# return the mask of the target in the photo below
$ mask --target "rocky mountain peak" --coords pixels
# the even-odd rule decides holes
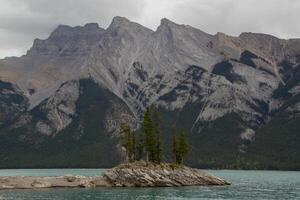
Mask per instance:
[[[164,26],[175,25],[179,25],[174,22],[166,18],[162,18],[161,21],[161,22],[160,26]]]
[[[162,18],[164,19],[161,19],[161,22],[158,28],[157,27],[157,32],[163,32],[178,31],[178,30],[186,28],[186,26],[185,25],[181,25],[177,24],[174,22],[166,18]]]
[[[50,38],[52,35],[52,37],[59,36],[68,32],[72,32],[73,31],[73,27],[66,25],[58,25],[56,29],[54,29],[54,31],[50,34]]]
[[[160,25],[157,29],[157,32],[162,31],[169,30],[169,31],[181,33],[185,32],[192,36],[194,33],[203,35],[203,37],[211,37],[211,35],[199,29],[193,27],[189,25],[181,24],[176,23],[166,18],[162,18],[161,21]]]
[[[89,23],[83,26],[77,26],[73,27],[66,25],[59,25],[50,35],[46,40],[36,39],[35,38],[32,48],[27,52],[31,55],[41,54],[46,55],[66,55],[77,54],[75,55],[82,54],[87,54],[89,46],[93,45],[99,41],[105,30],[99,27],[98,23]]]
[[[63,37],[71,37],[83,35],[90,35],[97,34],[100,32],[104,31],[104,29],[99,27],[100,26],[96,23],[89,23],[83,26],[77,26],[73,27],[66,25],[59,25],[50,35],[49,39],[53,39]]]
[[[115,17],[114,17],[110,25],[110,27],[113,27],[127,24],[131,23],[131,21],[124,17],[117,16]]]
[[[244,32],[240,34],[239,37],[240,38],[245,39],[249,38],[247,39],[254,38],[261,39],[274,40],[278,40],[280,39],[272,35],[261,33],[245,32]]]
[[[208,69],[217,61],[215,60],[220,58],[213,52],[211,48],[208,48],[209,44],[213,37],[213,36],[202,31],[196,28],[186,25],[177,24],[169,20],[170,19],[163,18],[160,25],[157,29],[154,36],[157,43],[155,46],[159,55],[169,55],[163,58],[168,65],[172,66],[178,69],[186,69],[182,66],[198,65],[196,64],[200,62],[203,68]],[[162,63],[162,61],[159,62]]]
[[[239,40],[240,38],[242,42],[244,47],[253,53],[260,57],[265,57],[270,61],[268,62],[272,62],[276,63],[279,62],[283,59],[284,55],[284,50],[286,41],[282,39],[280,39],[274,36],[266,34],[246,32],[239,35]]]
[[[141,25],[137,23],[131,21],[124,17],[123,17],[118,16],[114,17],[111,23],[107,29],[107,31],[106,29],[108,35],[116,35],[117,32],[122,33],[120,32],[125,32],[134,34],[143,34],[147,35],[152,32],[153,32],[152,30]]]
[[[97,23],[88,23],[84,25],[84,29],[85,28],[89,30],[95,30],[99,29],[99,24]]]

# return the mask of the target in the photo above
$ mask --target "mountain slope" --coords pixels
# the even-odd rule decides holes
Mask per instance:
[[[299,169],[299,166],[292,164],[300,155],[297,149],[298,139],[297,125],[299,106],[299,89],[300,39],[283,40],[266,34],[244,33],[237,37],[229,36],[222,33],[211,35],[190,26],[177,24],[167,19],[162,19],[159,27],[154,31],[121,17],[115,17],[107,29],[101,28],[95,23],[74,27],[59,25],[46,40],[36,39],[27,54],[19,58],[15,57],[0,60],[0,130],[1,158],[0,167],[28,167],[83,166],[88,167],[113,165],[122,159],[122,152],[118,127],[121,122],[127,122],[137,131],[145,107],[153,105],[158,107],[165,119],[163,130],[166,146],[170,145],[171,134],[169,127],[175,123],[178,130],[183,128],[187,131],[192,150],[187,160],[190,164],[201,167]],[[276,146],[280,146],[281,151],[275,154],[271,153]],[[165,154],[166,160],[171,159],[170,152],[166,150]],[[289,159],[283,159],[286,151]],[[282,121],[282,126],[278,127],[278,121]],[[286,133],[286,140],[280,139]],[[292,129],[289,123],[294,123]]]
[[[119,136],[115,134],[117,125],[125,121],[130,122],[133,127],[135,126],[135,120],[132,114],[125,104],[113,94],[106,89],[98,86],[94,81],[86,79],[82,79],[78,81],[68,82],[61,86],[54,96],[47,99],[26,114],[29,119],[26,123],[10,126],[1,130],[0,134],[1,158],[0,166],[5,167],[63,167],[78,166],[82,167],[95,166],[110,166],[117,163],[120,159]]]

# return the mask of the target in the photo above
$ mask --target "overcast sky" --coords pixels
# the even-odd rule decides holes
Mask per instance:
[[[122,16],[155,30],[160,23],[160,19],[165,17],[179,24],[189,24],[211,34],[218,32],[222,32],[232,35],[238,35],[242,32],[261,32],[271,34],[283,38],[300,38],[300,0],[0,0],[0,58],[8,56],[19,56],[25,53],[31,46],[34,38],[46,39],[51,32],[58,24],[77,25],[83,25],[90,22],[96,22],[105,29],[108,26],[114,16]]]

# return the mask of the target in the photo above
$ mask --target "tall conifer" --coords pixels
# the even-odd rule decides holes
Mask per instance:
[[[150,108],[151,116],[153,123],[153,127],[155,143],[155,147],[154,151],[155,157],[155,162],[160,163],[162,162],[163,156],[163,151],[162,144],[163,144],[161,132],[161,126],[162,118],[158,110],[155,106],[151,106]]]
[[[149,161],[154,162],[155,160],[155,139],[153,123],[151,117],[150,109],[148,107],[145,112],[143,122],[142,124],[142,128],[144,136],[144,144],[146,152],[146,160]]]
[[[176,130],[175,125],[173,125],[172,130],[172,151],[173,161],[176,163],[178,163],[178,150],[177,143]]]
[[[187,143],[185,134],[184,130],[181,130],[179,135],[177,145],[178,161],[179,164],[182,164],[183,162],[184,157],[188,154],[189,150],[188,144]]]
[[[134,160],[135,148],[134,140],[135,140],[134,136],[129,125],[125,123],[122,123],[120,129],[122,130],[120,130],[122,138],[122,146],[125,148],[127,160],[130,162],[132,162]]]

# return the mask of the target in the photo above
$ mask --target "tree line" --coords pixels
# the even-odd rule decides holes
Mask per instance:
[[[152,107],[147,108],[144,114],[142,123],[141,124],[141,131],[139,134],[134,132],[128,124],[122,123],[120,127],[120,131],[122,138],[122,145],[125,149],[127,161],[132,162],[139,160],[144,160],[159,164],[164,161],[163,152],[164,150],[162,138],[162,118],[158,110],[154,106],[150,106]],[[177,135],[176,128],[173,127],[172,132],[173,132],[172,141],[172,152],[173,162],[177,164],[182,164],[185,157],[189,153],[189,148],[186,139],[185,133],[182,129]]]

